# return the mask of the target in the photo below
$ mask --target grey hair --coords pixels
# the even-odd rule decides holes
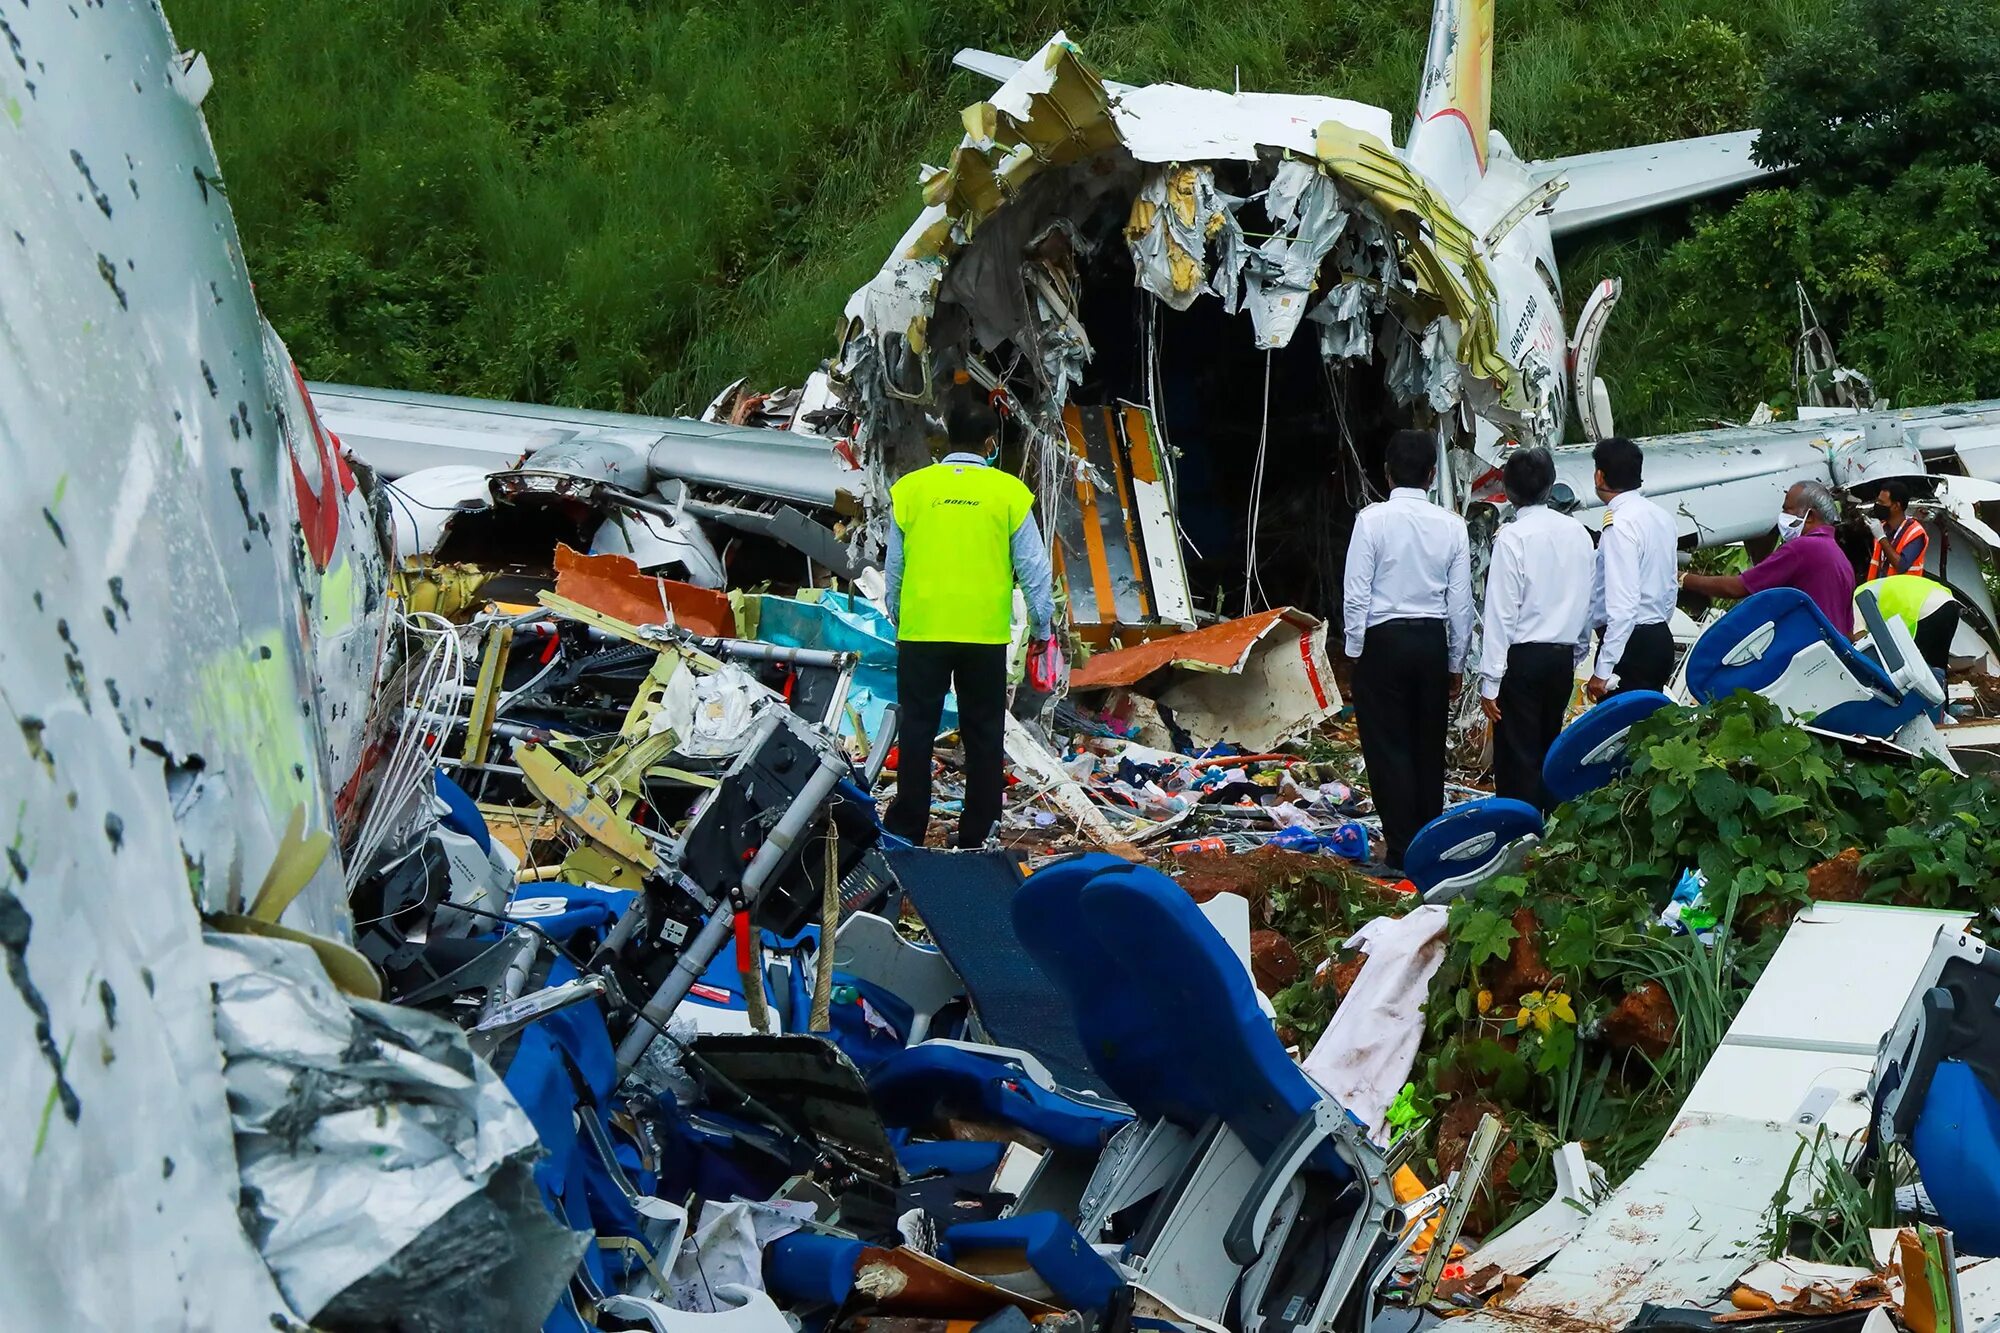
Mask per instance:
[[[1830,525],[1839,523],[1840,507],[1838,499],[1827,484],[1816,481],[1804,481],[1796,484],[1808,508],[1824,522]]]

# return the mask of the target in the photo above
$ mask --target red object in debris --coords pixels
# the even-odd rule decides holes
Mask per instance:
[[[900,747],[892,745],[885,760],[884,767],[886,771],[899,771],[900,765]]]
[[[738,973],[749,973],[753,968],[751,924],[749,914],[739,910],[734,917],[734,932]]]
[[[633,559],[618,554],[584,555],[559,543],[553,556],[557,594],[632,625],[677,624],[698,634],[733,637],[736,629],[733,610],[726,594],[643,573]]]
[[[1206,853],[1220,853],[1228,850],[1223,838],[1211,836],[1195,840],[1173,844],[1169,849],[1175,856],[1188,856]]]
[[[1408,895],[1416,895],[1419,891],[1416,885],[1409,878],[1404,878],[1394,885],[1392,891]]]
[[[1467,1274],[1464,1264],[1455,1262],[1446,1264],[1441,1274],[1441,1281],[1452,1281],[1463,1280]]]
[[[1026,664],[1027,683],[1032,691],[1043,694],[1054,693],[1061,683],[1065,668],[1065,662],[1059,643],[1051,636],[1032,645],[1028,652]]]

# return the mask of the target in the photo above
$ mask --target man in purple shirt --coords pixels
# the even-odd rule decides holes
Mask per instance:
[[[1853,597],[1856,585],[1855,570],[1834,536],[1839,513],[1838,501],[1826,485],[1808,480],[1793,485],[1786,495],[1778,524],[1780,545],[1763,560],[1740,575],[1684,575],[1681,585],[1689,593],[1736,599],[1774,587],[1793,587],[1808,595],[1842,636],[1853,637]]]

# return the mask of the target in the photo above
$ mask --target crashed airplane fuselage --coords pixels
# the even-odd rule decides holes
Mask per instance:
[[[263,907],[271,925],[343,948],[353,932],[339,853],[366,802],[380,740],[370,698],[385,647],[384,532],[367,473],[351,468],[316,419],[284,348],[257,311],[213,148],[197,107],[209,83],[205,62],[178,53],[156,5],[112,0],[107,6],[8,5],[3,29],[13,58],[0,61],[0,201],[11,258],[0,264],[0,454],[7,466],[1,693],[11,725],[0,763],[9,812],[0,877],[0,943],[10,984],[0,988],[0,1047],[11,1054],[0,1106],[0,1283],[9,1327],[124,1330],[274,1326],[289,1312],[244,1228],[230,1118],[202,941],[203,927]]]
[[[992,98],[965,111],[966,138],[945,167],[923,173],[924,207],[875,278],[851,298],[833,382],[857,416],[872,516],[879,527],[888,482],[929,459],[932,412],[944,387],[968,381],[986,388],[1012,419],[1020,460],[1052,521],[1074,626],[1089,639],[1246,611],[1259,601],[1331,606],[1350,513],[1378,495],[1379,447],[1393,427],[1435,427],[1449,452],[1442,497],[1457,503],[1511,442],[1559,443],[1574,385],[1587,435],[1609,426],[1590,367],[1616,288],[1607,282],[1585,307],[1573,339],[1564,326],[1554,251],[1571,165],[1523,162],[1489,125],[1492,0],[1438,0],[1412,135],[1394,148],[1388,111],[1339,98],[1105,83],[1062,33],[1025,61],[962,52],[959,63],[1003,79]],[[1575,159],[1581,206],[1592,224],[1755,178],[1743,135]]]

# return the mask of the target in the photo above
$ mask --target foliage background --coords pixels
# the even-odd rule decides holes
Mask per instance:
[[[1150,3],[902,0],[167,0],[180,43],[206,50],[218,80],[206,106],[263,306],[312,378],[652,412],[697,407],[731,378],[795,383],[827,353],[844,296],[872,273],[917,206],[916,167],[945,156],[960,132],[956,113],[991,85],[950,69],[950,53],[966,44],[1022,55],[1062,26],[1111,77],[1340,94],[1386,105],[1406,130],[1428,21],[1428,0],[1154,0]],[[1795,277],[1804,277],[1847,354],[1901,400],[2000,391],[1990,310],[2000,296],[1991,107],[1977,136],[1951,133],[1953,107],[1929,107],[1917,154],[1890,133],[1863,145],[1813,146],[1846,164],[1840,183],[1648,223],[1593,241],[1565,259],[1572,302],[1605,274],[1628,281],[1604,363],[1622,426],[1636,432],[1697,425],[1787,397]],[[1886,95],[1920,99],[1914,76],[1941,63],[1992,98],[1992,7],[1967,0],[1866,0],[1866,9],[1910,13],[1898,32],[1921,47],[1858,79],[1852,33],[1801,37],[1824,9],[1805,0],[1500,0],[1494,121],[1524,155],[1554,155],[1750,125],[1768,64],[1863,106]],[[1889,209],[1873,206],[1882,180],[1895,181]]]

